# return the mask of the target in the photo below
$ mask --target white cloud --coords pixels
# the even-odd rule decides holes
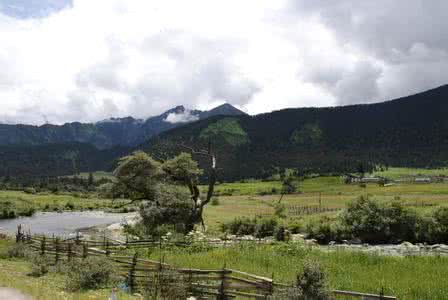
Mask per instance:
[[[445,2],[398,1],[367,4],[352,0],[331,1],[253,0],[242,1],[194,0],[190,1],[172,0],[158,1],[122,0],[74,0],[71,6],[40,18],[19,19],[0,14],[0,122],[43,123],[46,117],[52,124],[73,121],[96,121],[114,116],[119,117],[130,115],[139,118],[145,118],[181,104],[191,108],[209,107],[213,103],[231,102],[249,113],[257,113],[288,107],[321,106],[378,101],[426,89],[448,82],[448,74],[445,70],[448,63],[445,9]],[[416,25],[408,26],[410,20]]]
[[[190,110],[185,110],[185,111],[178,113],[169,113],[165,119],[163,120],[170,123],[182,123],[191,122],[199,120],[199,118],[197,115],[193,115]]]

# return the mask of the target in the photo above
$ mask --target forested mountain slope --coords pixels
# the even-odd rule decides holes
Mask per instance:
[[[173,151],[181,151],[180,144],[202,148],[206,148],[209,141],[217,155],[223,179],[233,179],[268,176],[276,167],[293,167],[303,171],[328,172],[341,172],[355,170],[361,162],[365,166],[376,164],[383,164],[397,166],[432,167],[444,166],[448,165],[448,86],[443,86],[438,88],[418,94],[382,103],[339,107],[287,109],[255,116],[217,117],[189,124],[163,133],[138,147],[159,156],[168,154]]]
[[[244,113],[229,104],[225,104],[208,111],[193,110],[189,110],[182,106],[178,106],[165,112],[158,116],[151,117],[145,120],[135,119],[133,117],[119,118],[113,118],[95,123],[82,123],[76,122],[59,125],[46,124],[41,126],[0,124],[0,145],[13,145],[17,146],[32,145],[40,145],[56,143],[72,143],[74,142],[91,144],[100,149],[110,148],[116,146],[135,146],[142,143],[153,136],[169,129],[184,125],[189,122],[217,115],[240,115]]]

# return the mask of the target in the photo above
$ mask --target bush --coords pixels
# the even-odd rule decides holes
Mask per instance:
[[[301,232],[303,229],[303,224],[299,221],[294,221],[288,224],[288,229],[292,234],[296,234]]]
[[[237,218],[232,221],[222,225],[222,231],[230,233],[236,235],[253,235],[259,238],[263,238],[269,236],[273,236],[276,229],[278,222],[274,219],[267,219],[255,218],[251,219],[247,218]]]
[[[35,194],[37,193],[35,188],[29,187],[27,188],[25,188],[24,191],[25,193],[30,194]]]
[[[350,231],[354,236],[366,242],[384,243],[395,242],[404,240],[409,241],[415,241],[417,225],[419,218],[415,211],[405,208],[398,202],[384,202],[371,200],[370,198],[362,196],[354,202],[348,204],[347,208],[342,215],[342,222]]]
[[[278,241],[287,241],[288,233],[284,226],[281,226],[277,228],[275,234],[275,239]]]
[[[220,203],[219,198],[217,197],[213,197],[210,203],[212,206],[218,206]]]
[[[65,208],[69,210],[73,210],[75,208],[75,204],[72,202],[70,201],[65,204]]]
[[[327,277],[322,267],[317,261],[308,260],[304,262],[304,267],[302,273],[298,274],[296,284],[297,288],[301,290],[303,299],[313,299],[320,300],[329,299],[329,290],[327,282]]]
[[[275,216],[279,217],[280,218],[285,218],[287,217],[286,212],[286,208],[284,204],[280,203],[275,203],[274,206],[274,212]]]
[[[102,287],[114,281],[113,274],[113,265],[109,259],[104,257],[89,257],[82,260],[74,260],[68,263],[67,268],[66,288],[69,290],[74,291],[86,289],[94,289]]]
[[[50,259],[46,256],[36,254],[31,257],[32,266],[31,267],[31,275],[33,276],[40,277],[48,273],[51,265]]]
[[[20,243],[16,243],[9,247],[7,251],[8,257],[13,258],[22,258],[26,257],[28,253],[28,249],[26,245],[27,244],[22,243],[18,242]]]
[[[315,239],[320,243],[325,244],[331,241],[341,241],[345,239],[350,239],[350,230],[346,228],[337,220],[332,220],[328,217],[323,217],[308,224],[307,227],[307,233],[309,238]]]

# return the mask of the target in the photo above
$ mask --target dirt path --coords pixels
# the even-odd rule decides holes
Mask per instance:
[[[34,299],[30,296],[22,294],[20,291],[10,288],[4,288],[0,287],[0,300],[30,300]]]

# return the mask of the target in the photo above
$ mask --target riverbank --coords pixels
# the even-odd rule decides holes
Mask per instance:
[[[33,234],[39,234],[65,236],[75,235],[77,231],[85,233],[94,232],[107,227],[112,224],[119,224],[132,221],[137,215],[136,213],[116,214],[118,213],[109,213],[102,211],[80,211],[78,212],[63,212],[59,213],[53,212],[38,212],[30,217],[23,217],[12,219],[0,220],[0,232],[11,235],[16,234],[18,225],[21,225],[24,232],[30,231]]]

